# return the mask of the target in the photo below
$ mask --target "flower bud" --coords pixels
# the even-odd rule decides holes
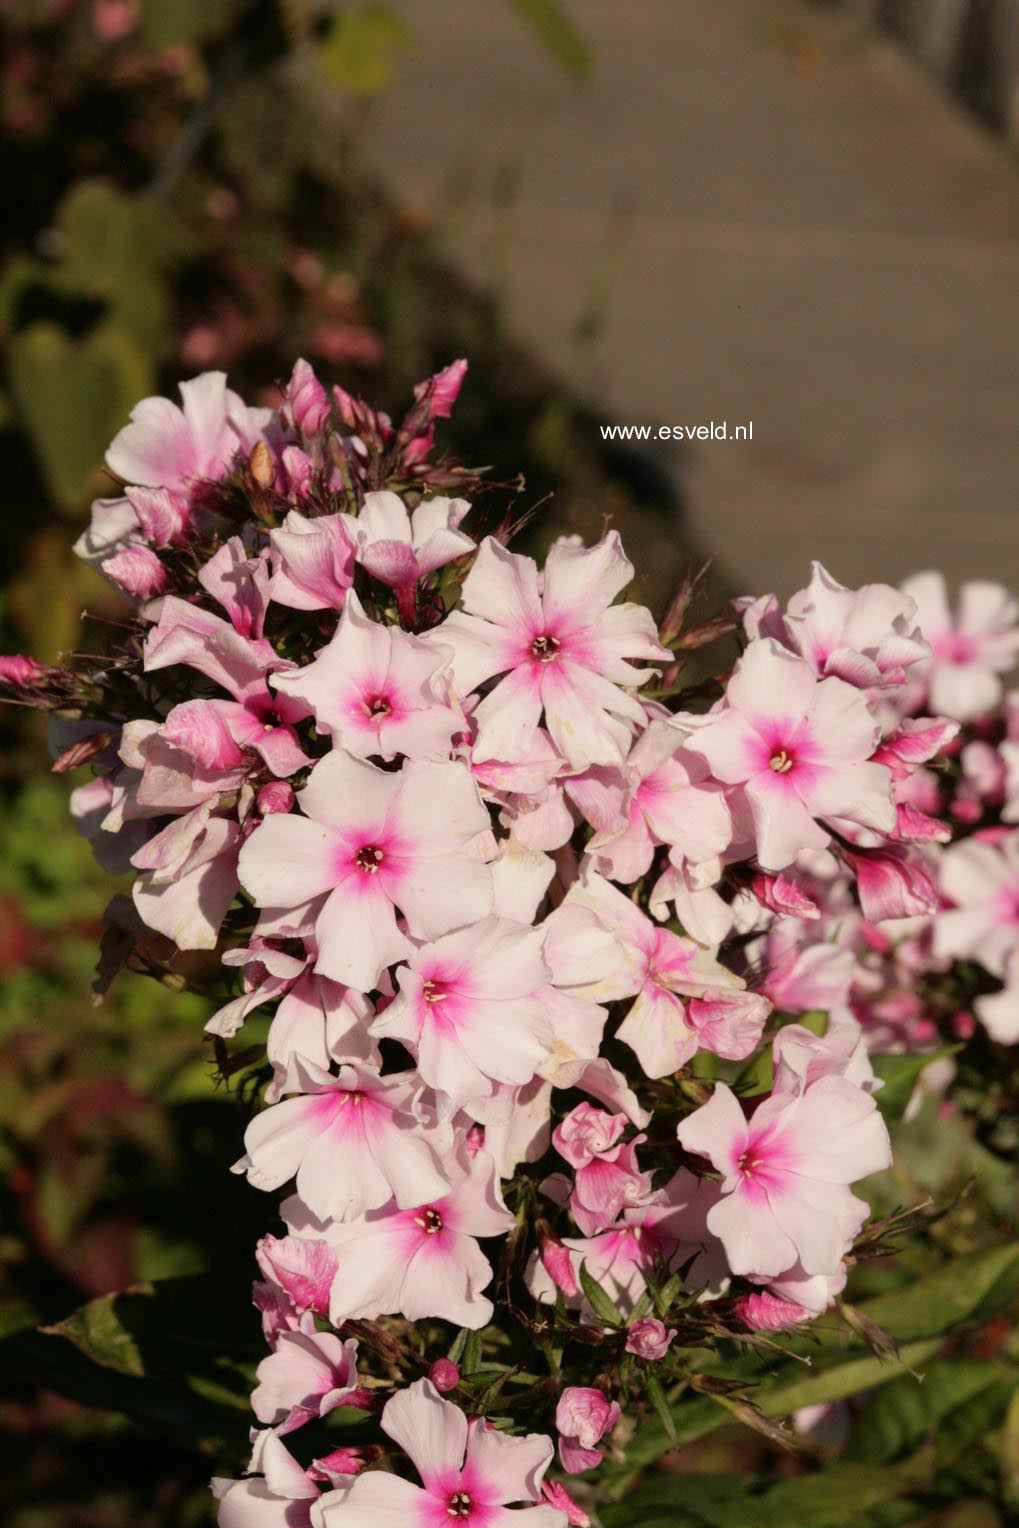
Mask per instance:
[[[292,810],[296,798],[293,789],[286,781],[276,780],[263,785],[260,789],[256,799],[257,808],[261,816],[287,813]]]
[[[557,1407],[555,1419],[559,1435],[559,1454],[563,1467],[571,1474],[580,1473],[599,1464],[604,1455],[595,1446],[602,1437],[613,1429],[621,1414],[619,1402],[610,1402],[602,1392],[592,1387],[570,1387],[562,1390]]]
[[[300,359],[295,364],[287,390],[287,405],[295,427],[305,436],[317,434],[328,421],[330,410],[329,401],[324,389],[307,361]]]
[[[538,1232],[541,1262],[556,1288],[568,1298],[577,1295],[579,1287],[573,1265],[570,1251],[548,1231],[543,1231],[539,1225]]]
[[[455,1389],[460,1382],[460,1372],[458,1366],[448,1358],[440,1358],[431,1365],[428,1376],[431,1382],[440,1393],[446,1393]]]
[[[666,1329],[663,1322],[655,1318],[642,1318],[632,1323],[629,1329],[625,1346],[625,1351],[647,1361],[657,1362],[664,1358],[672,1342],[677,1334],[675,1329]]]
[[[559,1511],[565,1513],[570,1528],[590,1528],[590,1518],[570,1495],[562,1483],[546,1479],[542,1481],[541,1490],[543,1500]]]
[[[45,679],[50,671],[47,667],[31,657],[19,655],[0,655],[0,684],[10,688],[21,689],[30,688]]]
[[[767,1290],[761,1290],[740,1298],[735,1305],[735,1315],[748,1329],[760,1331],[777,1331],[811,1318],[811,1313],[795,1303],[780,1298]]]
[[[131,546],[103,562],[102,572],[134,598],[147,599],[163,593],[168,583],[167,572],[157,555],[149,547]]]

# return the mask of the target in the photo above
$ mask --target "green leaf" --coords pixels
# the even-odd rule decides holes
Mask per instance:
[[[319,50],[320,64],[330,81],[352,95],[363,97],[378,94],[391,84],[395,76],[395,54],[409,46],[410,37],[402,18],[385,4],[365,4],[343,10],[332,22]]]
[[[964,1322],[988,1319],[1008,1306],[1019,1294],[1019,1243],[1012,1243],[954,1259],[928,1276],[865,1302],[860,1307],[864,1314],[897,1340],[906,1342],[948,1332]]]
[[[25,1379],[98,1410],[123,1413],[137,1425],[193,1447],[197,1445],[242,1463],[246,1453],[252,1379],[256,1363],[264,1353],[257,1318],[220,1276],[206,1275],[169,1280],[98,1298],[50,1328],[17,1331],[0,1342],[0,1374],[16,1386]]]
[[[646,1377],[646,1392],[659,1416],[666,1435],[673,1446],[678,1446],[678,1437],[671,1410],[659,1379],[654,1373],[649,1372]]]
[[[61,509],[76,510],[104,484],[99,472],[104,450],[138,399],[153,391],[154,378],[148,357],[127,329],[109,320],[97,325],[82,341],[73,340],[53,322],[36,322],[12,336],[8,348],[11,391],[44,470],[50,490]]]
[[[837,1463],[823,1471],[765,1486],[753,1477],[736,1472],[727,1476],[662,1474],[645,1482],[623,1502],[602,1507],[601,1518],[605,1528],[680,1528],[684,1525],[712,1528],[833,1528],[860,1523],[865,1512],[903,1496],[912,1484],[906,1472]]]
[[[932,1360],[925,1368],[923,1382],[920,1386],[908,1376],[896,1380],[879,1391],[855,1426],[848,1453],[851,1458],[874,1463],[885,1463],[912,1451],[948,1417],[953,1417],[953,1429],[961,1407],[990,1388],[997,1391],[1005,1376],[1000,1366],[985,1361],[961,1359]],[[1007,1385],[1000,1404],[1002,1414],[1007,1406],[1011,1391]],[[1012,1390],[1019,1384],[1019,1376],[1014,1376]]]
[[[460,1365],[465,1375],[473,1375],[481,1365],[482,1349],[480,1334],[472,1330],[467,1334]]]
[[[511,7],[526,24],[568,75],[577,80],[584,80],[589,76],[592,64],[592,50],[587,40],[558,0],[507,0]]]
[[[617,1327],[623,1324],[623,1318],[615,1305],[607,1294],[588,1272],[585,1261],[579,1264],[579,1278],[584,1293],[596,1316],[607,1324]]]
[[[955,1054],[961,1047],[957,1045],[949,1045],[925,1054],[872,1054],[871,1061],[876,1075],[885,1085],[874,1094],[876,1104],[886,1121],[895,1122],[902,1118],[913,1094],[919,1076],[931,1062]]]
[[[198,43],[208,41],[227,31],[236,20],[245,0],[172,0],[142,0],[141,21],[141,33],[147,45],[154,50],[159,50],[181,43]]]
[[[139,1376],[146,1372],[137,1342],[122,1320],[117,1308],[118,1301],[123,1302],[126,1295],[114,1293],[95,1299],[54,1325],[40,1328],[45,1335],[65,1337],[95,1363],[123,1374]],[[151,1296],[153,1289],[151,1285],[127,1291],[127,1295]]]

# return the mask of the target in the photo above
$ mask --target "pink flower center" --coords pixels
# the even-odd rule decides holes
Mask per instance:
[[[549,663],[555,661],[560,651],[560,640],[548,634],[540,634],[534,638],[531,647],[532,656],[540,663]]]
[[[449,1499],[447,1507],[447,1514],[453,1519],[465,1519],[470,1516],[472,1509],[472,1499],[466,1491],[456,1491]]]
[[[373,718],[391,715],[392,707],[388,698],[380,694],[366,699],[366,707],[368,715]]]
[[[769,770],[779,774],[786,774],[792,770],[794,763],[792,755],[785,748],[780,748],[771,754],[769,761]]]
[[[936,658],[950,663],[965,664],[975,661],[979,655],[979,647],[973,637],[966,634],[948,630],[929,639]]]
[[[365,874],[372,875],[376,874],[384,861],[384,853],[380,848],[370,845],[365,845],[356,852],[355,863]]]
[[[364,1101],[364,1093],[357,1090],[347,1090],[344,1096],[346,1103],[352,1107],[359,1107]]]
[[[429,1235],[438,1234],[443,1228],[443,1222],[441,1214],[435,1208],[427,1207],[414,1216],[414,1223]]]
[[[448,992],[442,983],[427,979],[423,984],[422,993],[425,1002],[432,1004],[444,1002],[448,996]]]
[[[762,1165],[762,1159],[754,1154],[751,1147],[739,1157],[737,1165],[740,1172],[745,1178],[752,1178]]]

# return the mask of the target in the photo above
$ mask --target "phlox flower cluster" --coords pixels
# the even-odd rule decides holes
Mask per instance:
[[[72,795],[72,813],[106,867],[134,873],[132,900],[111,903],[101,980],[122,963],[158,972],[184,952],[213,952],[224,994],[206,1026],[228,1075],[233,1036],[265,1038],[265,1061],[246,1080],[264,1091],[234,1170],[267,1194],[283,1193],[277,1224],[259,1241],[254,1299],[269,1351],[255,1375],[253,1453],[244,1477],[214,1482],[223,1527],[404,1528],[584,1525],[584,1486],[622,1456],[633,1428],[699,1351],[814,1320],[840,1296],[869,1207],[853,1188],[892,1160],[871,1052],[927,1044],[938,1026],[903,1002],[922,973],[977,960],[988,975],[975,1012],[996,1040],[1019,1039],[1019,788],[1019,709],[1008,700],[1001,727],[960,747],[960,730],[997,703],[1019,640],[1015,603],[991,586],[970,586],[954,619],[937,577],[845,590],[820,565],[784,611],[773,597],[740,601],[741,653],[720,656],[706,709],[683,665],[727,623],[691,626],[688,583],[661,622],[629,595],[635,574],[614,529],[590,546],[554,540],[541,564],[518,544],[481,477],[433,457],[435,424],[451,411],[467,367],[459,361],[420,386],[400,425],[321,381],[299,361],[275,411],[247,408],[217,372],[181,386],[182,403],[144,399],[108,451],[121,493],[98,502],[78,549],[135,607],[127,641],[72,671],[13,657],[0,670],[6,692],[52,711],[56,768],[91,767]]]

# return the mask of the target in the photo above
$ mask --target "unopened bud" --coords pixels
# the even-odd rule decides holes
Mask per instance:
[[[265,440],[259,440],[252,449],[248,461],[249,469],[252,477],[257,484],[264,489],[270,488],[274,480],[274,467],[272,457]]]
[[[256,799],[257,809],[261,816],[289,813],[292,809],[295,799],[294,789],[285,781],[271,781],[260,788]]]
[[[455,1389],[459,1383],[460,1373],[458,1366],[448,1358],[440,1358],[431,1365],[428,1376],[435,1388],[441,1393],[446,1393]]]

